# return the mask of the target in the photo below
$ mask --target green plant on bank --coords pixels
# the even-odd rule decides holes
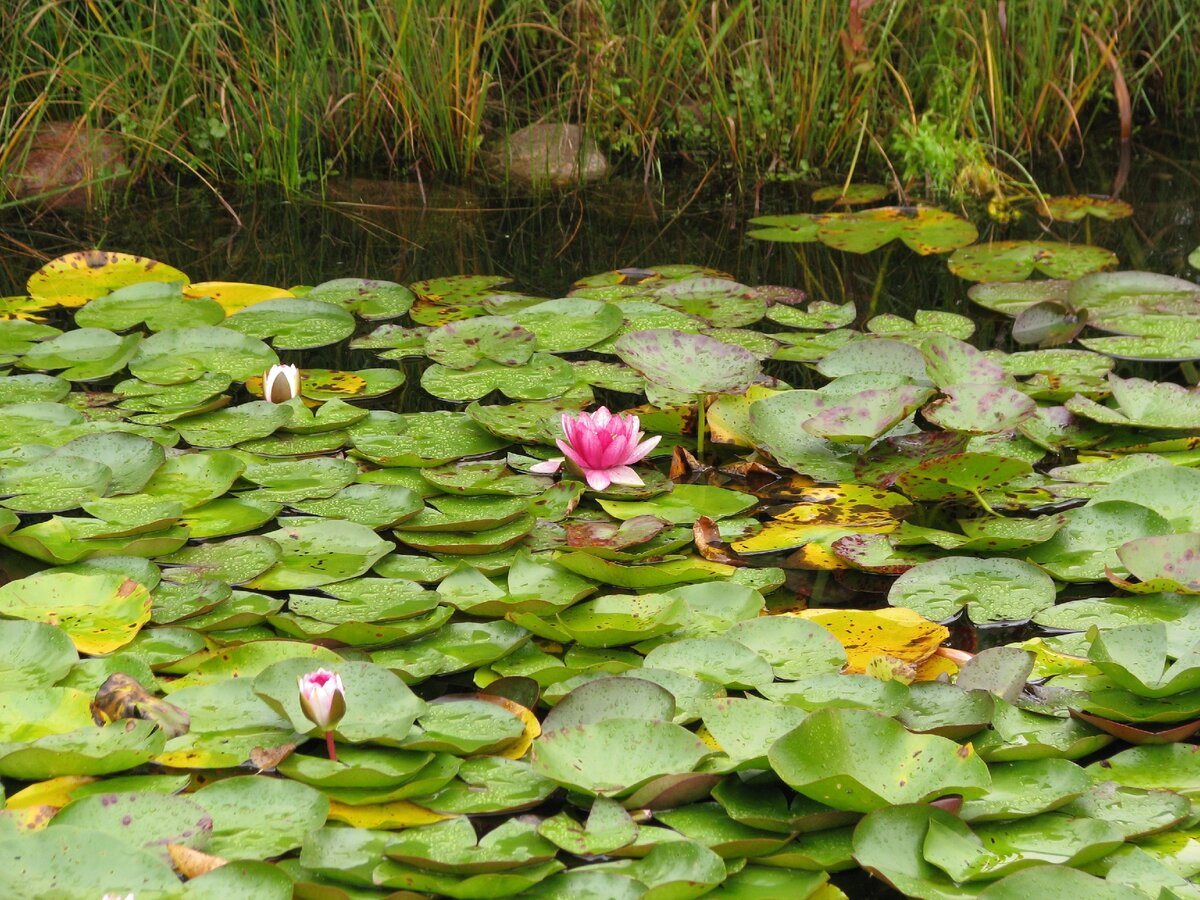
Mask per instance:
[[[1003,170],[1006,153],[1024,159],[1040,147],[1194,109],[1200,84],[1200,30],[1187,0],[1013,3],[892,0],[759,0],[579,0],[559,5],[542,0],[375,0],[331,0],[317,8],[297,0],[97,0],[16,0],[0,27],[5,79],[0,98],[0,172],[18,167],[39,120],[81,120],[117,131],[127,140],[137,174],[163,168],[229,181],[269,182],[293,191],[336,172],[403,169],[413,165],[449,173],[471,173],[487,140],[539,120],[582,121],[603,146],[652,172],[676,156],[726,169],[744,181],[860,166],[882,172],[897,153],[904,171],[935,189],[956,189],[949,174],[956,160]]]

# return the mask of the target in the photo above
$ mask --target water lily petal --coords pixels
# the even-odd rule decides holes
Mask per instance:
[[[631,463],[639,461],[643,459],[657,446],[661,439],[661,435],[655,435],[637,445],[626,462]]]
[[[540,462],[529,467],[529,471],[538,474],[554,474],[559,471],[564,461],[564,457],[556,457]]]
[[[598,469],[590,469],[584,468],[583,471],[587,482],[590,487],[595,490],[603,490],[609,487],[612,481],[608,470]]]
[[[628,466],[618,466],[611,469],[607,470],[607,474],[613,484],[632,486],[640,486],[644,484],[643,480],[634,469]]]

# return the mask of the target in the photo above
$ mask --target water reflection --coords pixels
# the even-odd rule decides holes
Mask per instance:
[[[368,276],[406,282],[441,275],[498,273],[511,277],[517,289],[552,297],[562,295],[577,277],[618,267],[684,261],[716,267],[747,283],[801,285],[815,298],[858,303],[861,312],[909,313],[917,307],[966,310],[966,284],[949,275],[941,258],[923,259],[897,245],[860,257],[814,245],[775,245],[745,238],[746,221],[755,214],[820,209],[808,199],[811,188],[797,184],[764,184],[756,194],[735,195],[693,173],[671,176],[658,186],[622,178],[584,189],[546,196],[508,195],[490,186],[351,178],[330,183],[323,197],[289,199],[263,192],[222,191],[225,205],[208,190],[144,185],[128,203],[105,211],[37,213],[33,210],[7,210],[0,221],[6,251],[0,258],[0,294],[21,293],[25,279],[43,260],[84,247],[97,245],[151,256],[184,268],[194,280],[239,280],[280,285],[309,284],[341,276]],[[999,225],[976,213],[982,239],[1036,237],[1099,243],[1119,253],[1124,267],[1187,275],[1186,256],[1200,241],[1196,218],[1200,171],[1194,152],[1169,156],[1136,146],[1123,196],[1135,205],[1135,217],[1121,222],[1042,223],[1029,211],[1016,223]],[[1083,156],[1084,167],[1039,173],[1041,185],[1051,191],[1106,191],[1112,182],[1116,153],[1098,146]]]

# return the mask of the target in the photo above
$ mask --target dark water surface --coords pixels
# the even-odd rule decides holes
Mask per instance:
[[[947,272],[943,257],[921,258],[898,243],[867,255],[847,254],[818,245],[770,244],[745,237],[748,219],[758,214],[823,210],[808,199],[813,185],[768,183],[756,194],[733,195],[693,170],[648,186],[630,177],[571,192],[531,196],[481,186],[356,179],[331,183],[323,197],[289,199],[263,192],[222,190],[220,199],[206,188],[143,184],[127,202],[117,202],[105,211],[0,211],[0,296],[23,293],[24,280],[48,258],[92,246],[149,256],[182,268],[194,281],[229,280],[288,286],[357,275],[404,282],[454,274],[504,274],[513,279],[513,288],[549,297],[561,296],[576,278],[614,268],[679,262],[711,265],[748,284],[776,283],[804,287],[814,299],[855,300],[863,317],[875,312],[909,313],[920,307],[967,311],[966,283]],[[1133,146],[1129,177],[1119,196],[1135,205],[1135,218],[1119,222],[1041,224],[1027,203],[1024,219],[1006,226],[991,222],[981,208],[970,210],[982,239],[1026,237],[1092,242],[1116,251],[1123,267],[1196,277],[1184,258],[1200,241],[1200,151],[1175,147],[1169,157],[1140,144]],[[1097,147],[1066,164],[1037,173],[1042,188],[1053,192],[1108,193],[1112,186],[1119,157],[1113,148]]]

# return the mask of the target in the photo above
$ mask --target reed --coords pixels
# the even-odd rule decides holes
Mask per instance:
[[[487,141],[533,121],[582,121],[606,149],[655,178],[666,161],[683,158],[726,173],[742,182],[845,172],[850,167],[928,175],[931,189],[951,189],[965,157],[1001,169],[1006,154],[1025,161],[1048,147],[1061,149],[1087,135],[1187,117],[1200,98],[1200,12],[1192,0],[1042,0],[1033,4],[990,0],[362,0],[23,0],[14,0],[0,28],[4,83],[0,88],[0,173],[20,165],[26,138],[42,119],[79,119],[123,134],[136,173],[182,172],[214,181],[274,184],[294,193],[337,171],[473,173]]]

